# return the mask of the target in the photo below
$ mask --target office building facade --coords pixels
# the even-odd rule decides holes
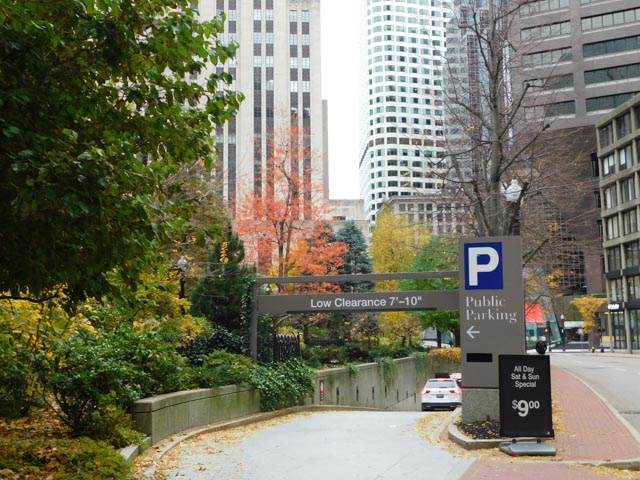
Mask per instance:
[[[613,347],[617,349],[637,349],[640,341],[639,323],[640,319],[640,234],[638,218],[640,203],[637,196],[640,191],[640,96],[636,96],[604,117],[597,123],[600,189],[604,240],[606,289],[609,306],[607,318],[607,331],[613,336],[614,342]]]
[[[377,212],[386,200],[395,196],[406,197],[438,194],[443,187],[445,145],[444,138],[443,57],[445,53],[445,30],[450,8],[447,2],[436,0],[366,0],[367,44],[367,83],[366,130],[359,164],[361,195],[365,204],[365,219],[375,223]]]
[[[235,90],[244,93],[245,99],[236,116],[219,129],[215,140],[219,158],[220,169],[217,173],[223,195],[230,214],[234,216],[237,203],[245,194],[261,193],[265,180],[263,173],[269,158],[269,140],[275,131],[299,131],[299,143],[312,152],[304,158],[292,158],[292,169],[300,174],[302,189],[314,185],[322,191],[325,199],[328,195],[327,154],[325,128],[325,106],[321,95],[320,70],[320,0],[200,0],[197,5],[201,19],[207,20],[222,12],[226,14],[224,42],[236,41],[239,45],[235,60],[222,67],[235,78]],[[309,192],[302,192],[305,199],[311,199]]]

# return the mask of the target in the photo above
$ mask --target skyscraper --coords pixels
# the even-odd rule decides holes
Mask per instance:
[[[514,27],[514,43],[522,54],[522,75],[513,87],[518,88],[528,85],[536,108],[530,108],[529,114],[531,118],[546,116],[551,120],[551,128],[561,128],[594,125],[603,114],[623,103],[640,90],[640,63],[638,59],[640,48],[640,7],[637,0],[541,0],[522,6],[518,20]]]
[[[233,217],[238,199],[248,192],[261,192],[264,181],[261,174],[269,159],[268,141],[275,130],[296,127],[301,132],[300,141],[310,148],[312,156],[294,160],[298,163],[293,167],[310,183],[321,186],[326,196],[328,191],[327,162],[325,131],[325,108],[321,96],[320,73],[320,0],[199,0],[198,8],[201,19],[207,20],[224,11],[226,15],[224,40],[239,42],[236,61],[223,67],[235,78],[235,88],[246,96],[236,117],[219,129],[215,141],[219,155],[221,168],[218,173],[223,195]]]
[[[445,51],[445,30],[449,8],[447,3],[436,0],[367,0],[366,12],[367,30],[367,119],[364,146],[359,163],[361,195],[365,202],[365,218],[374,223],[378,211],[385,200],[398,196],[429,195],[438,193],[443,187],[442,175],[445,152],[443,121],[443,58]]]

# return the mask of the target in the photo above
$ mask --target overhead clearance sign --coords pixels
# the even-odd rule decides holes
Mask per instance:
[[[258,308],[261,313],[335,312],[386,311],[431,310],[457,310],[458,295],[457,291],[405,291],[401,292],[372,292],[329,294],[281,295],[258,296]]]

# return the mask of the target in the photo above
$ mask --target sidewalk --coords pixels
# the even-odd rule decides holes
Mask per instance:
[[[552,367],[551,373],[554,419],[555,439],[547,441],[556,447],[557,453],[556,457],[541,457],[513,458],[501,452],[492,452],[476,460],[460,479],[466,480],[505,479],[530,480],[543,478],[547,480],[581,480],[621,478],[640,478],[640,470],[624,474],[611,469],[597,469],[585,468],[584,465],[614,464],[625,467],[640,467],[640,444],[637,433],[597,395],[579,379],[561,369]]]

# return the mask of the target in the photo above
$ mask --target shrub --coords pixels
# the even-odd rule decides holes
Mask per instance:
[[[35,397],[30,386],[30,381],[32,374],[30,367],[30,352],[19,347],[17,348],[8,340],[10,339],[0,333],[0,417],[11,418],[19,417],[27,414],[30,408],[35,402]]]
[[[104,443],[84,438],[80,439],[35,440],[0,441],[0,470],[6,475],[10,471],[14,473],[16,478],[30,478],[37,479],[54,478],[60,480],[130,480],[134,478],[130,466],[126,461],[117,451]],[[6,478],[15,478],[11,476]]]
[[[251,384],[260,392],[261,408],[264,412],[292,406],[302,405],[314,393],[314,386],[313,371],[309,368],[299,359],[292,359],[285,362],[254,367],[251,373]]]
[[[455,363],[461,363],[461,349],[458,347],[451,348],[431,349],[428,354],[431,356],[437,357],[443,360]]]
[[[255,367],[251,360],[247,357],[243,355],[234,354],[219,350],[205,356],[202,365],[194,369],[197,380],[198,387],[207,388],[217,386],[241,384],[249,382],[251,370]]]
[[[183,356],[186,357],[191,365],[199,366],[202,365],[205,356],[215,351],[222,350],[230,353],[239,354],[243,354],[247,353],[246,342],[244,338],[231,332],[224,327],[220,326],[215,326],[211,332],[205,335],[200,335],[189,341],[183,346],[178,348],[178,352]]]
[[[80,330],[67,340],[52,342],[48,353],[40,355],[38,369],[39,377],[45,391],[56,399],[52,407],[56,413],[72,430],[75,435],[87,435],[102,438],[121,424],[121,415],[113,413],[127,410],[133,401],[143,397],[176,390],[182,382],[181,358],[173,349],[152,335],[135,333],[126,328],[112,334],[96,333]]]

